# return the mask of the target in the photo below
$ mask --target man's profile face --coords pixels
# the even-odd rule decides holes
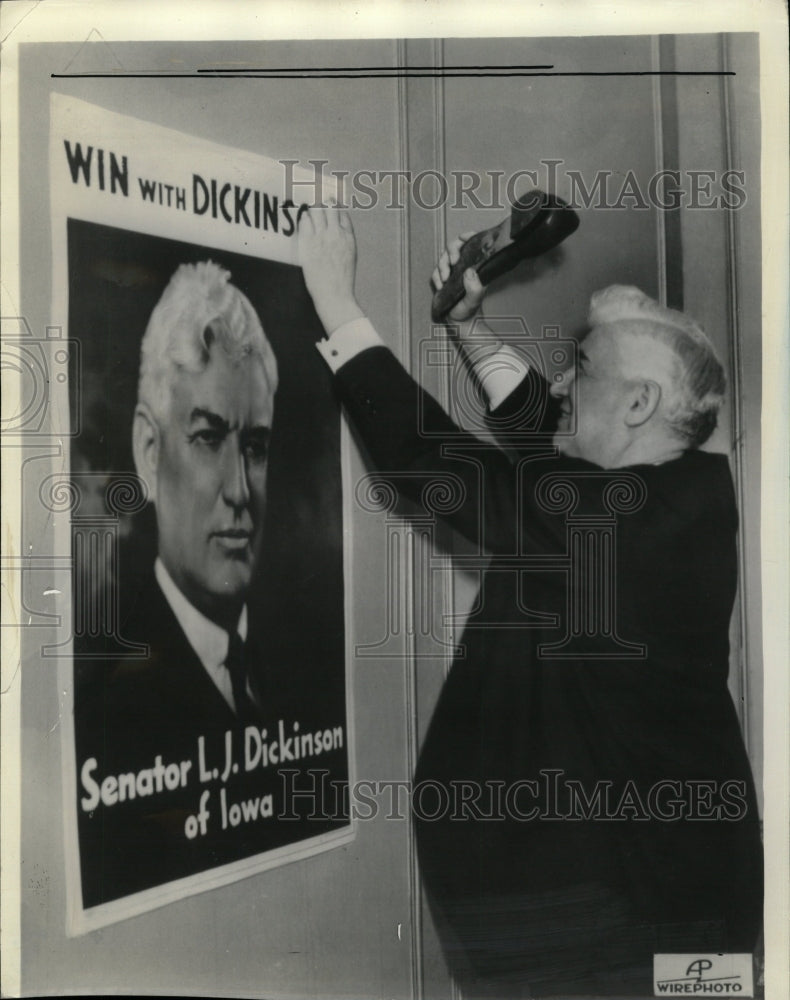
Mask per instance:
[[[607,467],[613,436],[622,426],[622,419],[627,405],[626,396],[627,384],[621,373],[622,368],[621,347],[617,339],[607,328],[595,327],[583,340],[579,346],[577,366],[564,373],[562,382],[552,386],[552,395],[561,399],[562,413],[555,442],[561,453]],[[567,434],[572,428],[576,433]]]
[[[226,608],[241,608],[259,555],[265,507],[268,445],[273,413],[273,399],[260,360],[250,356],[235,364],[219,344],[214,344],[208,366],[201,373],[178,372],[172,388],[169,417],[160,423],[160,444],[157,465],[156,502],[160,557],[175,583],[191,603],[210,618],[222,617]]]

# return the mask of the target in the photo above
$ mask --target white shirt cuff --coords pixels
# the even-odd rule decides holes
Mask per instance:
[[[505,344],[494,354],[474,366],[491,410],[496,409],[520,383],[529,371],[529,365],[517,351]],[[318,342],[316,346],[332,371],[336,372],[343,365],[365,349],[376,346],[386,346],[367,317],[361,317],[341,325],[330,337]]]
[[[525,377],[529,370],[529,365],[517,351],[505,344],[494,354],[489,356],[474,366],[475,371],[488,402],[490,410],[495,410],[513,391]]]
[[[385,346],[383,341],[376,331],[368,318],[361,317],[343,324],[334,331],[329,339],[324,339],[315,345],[333,372],[337,371],[345,363],[365,349],[376,346]]]

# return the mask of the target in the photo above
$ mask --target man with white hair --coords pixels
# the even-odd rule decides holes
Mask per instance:
[[[592,296],[589,314],[590,330],[580,354],[579,370],[571,371],[552,393],[563,398],[559,429],[567,429],[571,411],[571,382],[576,381],[576,406],[584,415],[572,437],[566,439],[562,451],[608,468],[669,460],[704,443],[715,429],[717,414],[724,397],[725,381],[723,370],[707,337],[693,321],[678,311],[663,308],[634,287],[612,286]],[[616,380],[614,385],[587,376],[597,374]],[[629,405],[628,411],[620,415],[617,402]]]
[[[152,312],[142,340],[138,392],[132,432],[134,461],[156,513],[158,555],[151,571],[124,606],[123,635],[148,647],[147,658],[119,660],[107,667],[93,697],[81,701],[76,725],[84,905],[90,907],[236,858],[246,830],[223,832],[214,792],[210,825],[197,788],[211,777],[232,783],[243,757],[244,726],[261,722],[263,708],[273,711],[270,698],[261,690],[260,651],[249,648],[247,598],[260,555],[266,499],[267,461],[278,375],[274,354],[251,302],[230,281],[231,274],[211,261],[179,266]],[[121,784],[132,774],[134,787]]]
[[[179,267],[153,311],[142,342],[138,398],[133,427],[133,451],[138,474],[146,483],[157,514],[159,557],[155,568],[158,582],[177,616],[186,615],[187,631],[201,632],[247,630],[241,614],[259,553],[266,492],[267,455],[277,381],[277,363],[251,302],[230,283],[230,274],[211,262],[200,263]],[[245,693],[236,692],[207,656],[206,668],[231,707],[238,712]]]
[[[750,952],[755,946],[761,921],[761,843],[753,780],[727,684],[729,622],[735,593],[737,512],[727,459],[698,449],[712,434],[725,389],[723,370],[708,339],[694,322],[630,287],[611,286],[591,298],[590,331],[579,346],[578,363],[550,388],[531,364],[473,324],[484,291],[474,270],[464,274],[465,297],[449,315],[489,402],[493,430],[508,429],[511,455],[466,435],[402,368],[366,319],[354,295],[355,241],[348,213],[318,208],[302,216],[299,239],[304,278],[329,339],[317,345],[331,368],[347,412],[377,468],[414,502],[424,504],[426,475],[457,484],[457,504],[446,504],[445,520],[493,556],[458,655],[439,698],[417,762],[414,815],[422,878],[449,965],[468,996],[651,995],[654,953]],[[460,240],[441,256],[433,281],[441,287],[459,254]]]

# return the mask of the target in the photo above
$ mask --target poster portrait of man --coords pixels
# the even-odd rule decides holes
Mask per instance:
[[[69,221],[70,329],[83,331],[85,371],[80,399],[82,432],[73,438],[73,484],[80,498],[87,485],[132,482],[137,512],[119,517],[116,551],[96,547],[102,539],[75,516],[75,578],[88,582],[75,590],[75,731],[82,898],[88,908],[347,826],[342,804],[308,820],[283,821],[283,779],[277,765],[322,764],[337,782],[347,778],[344,660],[339,412],[309,337],[313,323],[296,268],[73,220]],[[93,514],[111,514],[100,489]]]

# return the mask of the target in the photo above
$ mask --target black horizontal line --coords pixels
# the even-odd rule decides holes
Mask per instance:
[[[344,72],[351,71],[358,72],[387,70],[391,67],[373,66],[366,66],[352,67],[314,67],[242,68],[199,68],[197,72],[203,74],[216,73],[220,74],[233,73],[281,73],[304,72],[308,73],[329,72]],[[434,70],[448,71],[459,70],[549,70],[554,69],[554,64],[459,64],[445,67],[427,66],[414,66],[402,67],[407,71]]]
[[[652,77],[663,76],[686,77],[715,77],[736,76],[735,71],[680,71],[676,70],[624,71],[571,71],[535,72],[531,71],[498,73],[492,72],[469,72],[457,73],[440,70],[433,72],[415,72],[405,71],[384,71],[373,73],[298,73],[258,75],[246,72],[216,74],[199,71],[186,73],[172,72],[112,72],[50,73],[50,79],[126,79],[130,78],[147,79],[248,79],[271,80],[310,79],[332,79],[467,78],[591,77]]]

